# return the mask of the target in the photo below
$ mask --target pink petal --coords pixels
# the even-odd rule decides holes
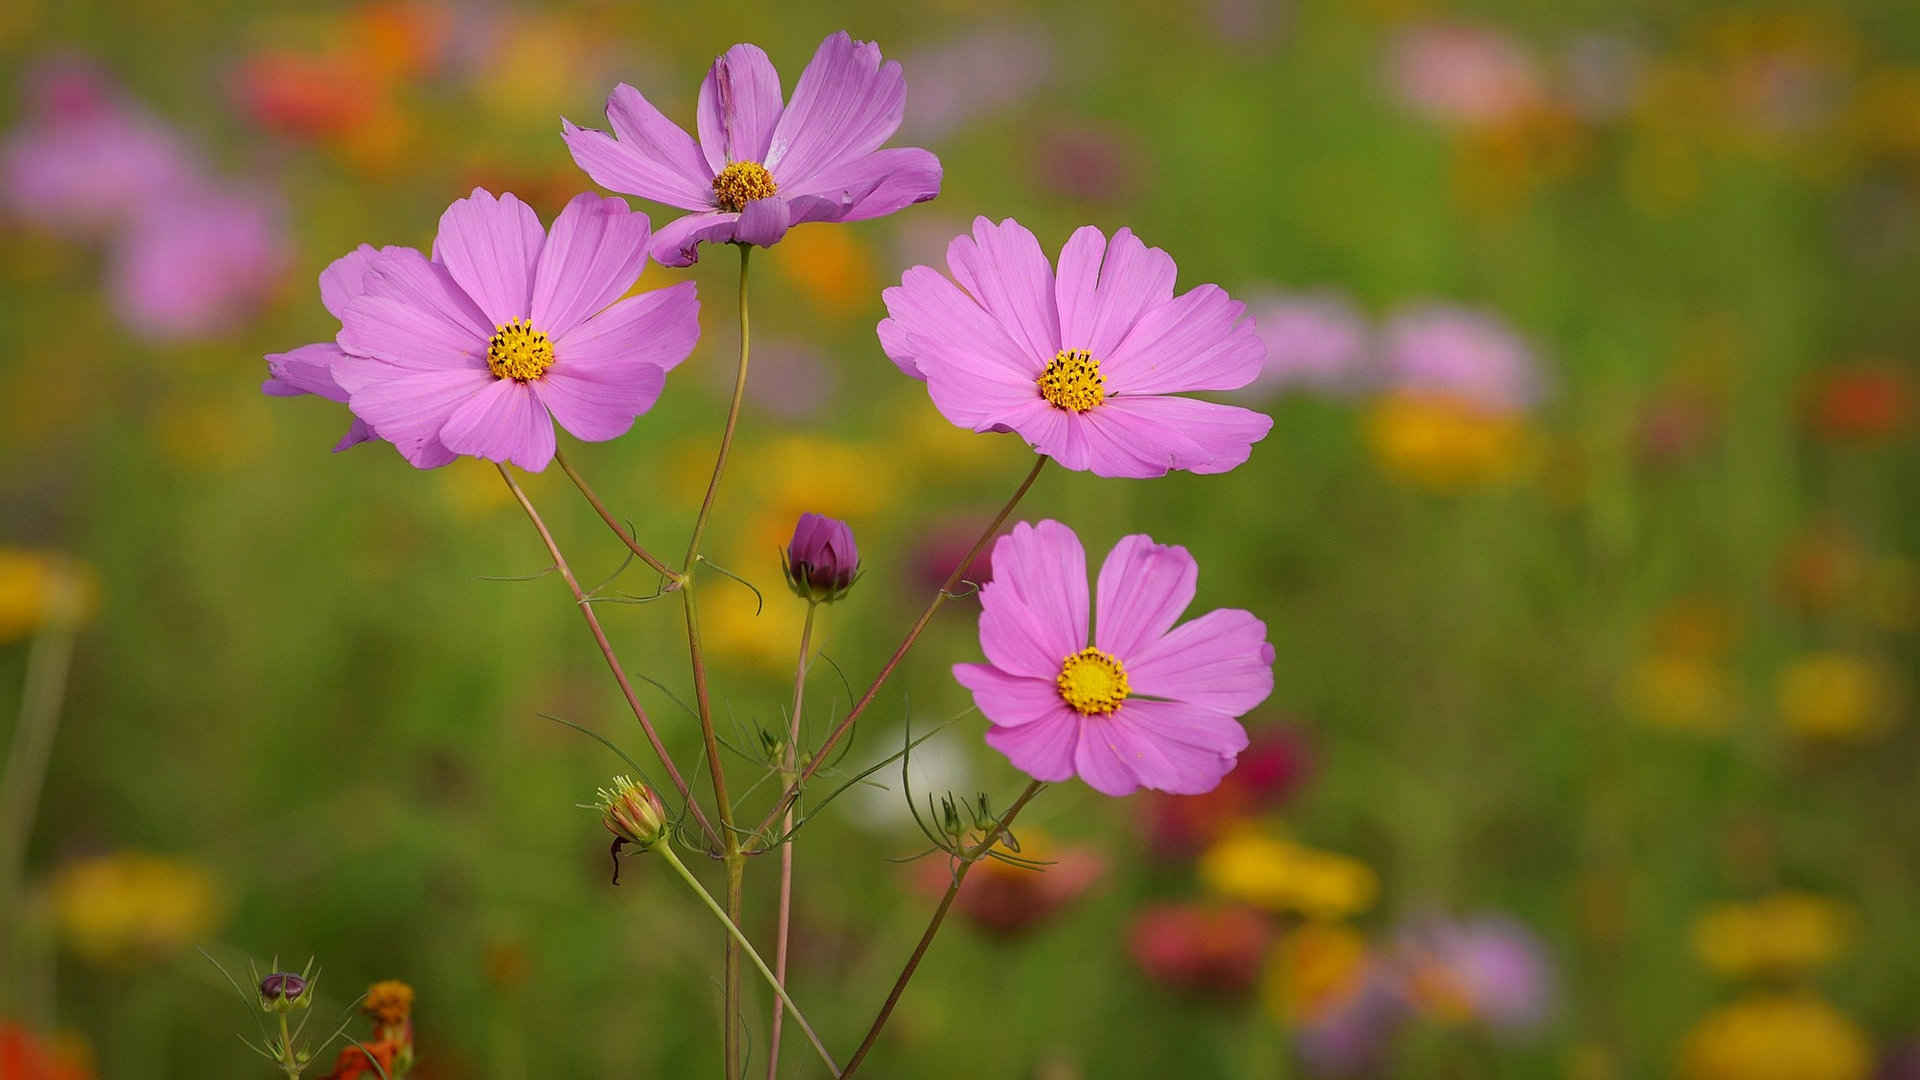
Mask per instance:
[[[534,386],[535,397],[550,410],[555,420],[572,435],[584,441],[606,441],[622,435],[631,428],[636,418],[652,408],[664,386],[666,371],[661,368],[644,364],[609,369],[566,370],[556,363]]]
[[[563,137],[576,163],[602,187],[689,210],[705,210],[714,206],[712,183],[714,174],[693,139],[659,112],[639,91],[624,83],[617,86],[607,99],[606,114],[617,138],[593,129],[582,129],[563,119]]]
[[[1057,290],[1063,348],[1085,349],[1105,364],[1145,312],[1172,300],[1176,271],[1173,259],[1162,249],[1146,247],[1127,227],[1118,231],[1109,244],[1097,228],[1085,226],[1075,232],[1061,252]]]
[[[446,421],[463,402],[487,390],[496,380],[484,369],[411,369],[348,353],[334,367],[335,380],[349,392],[348,405],[355,415],[372,427],[379,437],[392,443],[405,459],[419,468],[432,468],[453,458],[438,436]]]
[[[884,290],[883,298],[917,369],[923,376],[929,367],[949,365],[982,375],[1000,374],[986,369],[998,367],[1025,385],[1030,397],[1039,398],[1036,381],[1051,356],[1041,358],[1020,348],[1002,325],[968,294],[931,267],[917,266],[905,271],[900,285]]]
[[[555,362],[548,375],[564,369],[585,369],[642,365],[670,370],[684,360],[697,342],[699,333],[699,304],[695,282],[687,281],[667,288],[649,291],[627,298],[585,321],[555,342]]]
[[[426,370],[484,368],[485,345],[494,328],[443,266],[428,262],[419,252],[408,248],[388,248],[374,259],[364,279],[365,293],[347,303],[337,341],[347,353],[375,357],[397,366]]]
[[[955,664],[951,670],[957,681],[972,691],[976,706],[995,726],[1018,727],[1044,718],[1062,705],[1062,699],[1053,677],[1039,678],[1009,674],[993,666],[977,664]]]
[[[913,343],[913,336],[903,323],[888,317],[877,324],[876,331],[884,352],[904,374],[924,382],[926,378],[914,358],[916,349]]]
[[[956,425],[978,431],[1010,428],[1021,431],[1037,449],[1040,445],[1019,422],[1021,417],[1038,416],[1033,411],[1036,407],[1059,413],[1039,395],[1032,377],[1022,378],[1001,368],[985,366],[979,358],[971,358],[967,364],[943,364],[923,354],[918,362],[926,365],[928,391],[936,406],[945,418]],[[916,337],[916,343],[926,340]]]
[[[454,201],[441,216],[433,250],[433,260],[446,266],[453,279],[474,300],[491,325],[490,330],[514,319],[526,318],[530,312],[534,268],[545,242],[545,233],[535,212],[510,193],[497,197],[477,187],[468,198]]]
[[[779,75],[765,52],[753,44],[737,44],[716,59],[702,83],[698,99],[697,122],[701,147],[712,174],[717,174],[732,161],[764,162],[783,107]]]
[[[1105,558],[1097,580],[1097,601],[1094,640],[1096,647],[1126,662],[1149,644],[1161,640],[1195,597],[1198,565],[1185,547],[1157,544],[1141,533],[1124,537]]]
[[[1065,658],[1084,648],[1088,638],[1088,591],[1084,548],[1071,529],[1057,521],[1045,520],[1037,525],[1019,522],[1009,534],[996,540],[992,555],[992,581],[981,590],[980,640],[990,662],[1005,672],[1038,678],[1055,679]]]
[[[1101,407],[1079,416],[1066,415],[1065,422],[1082,436],[1085,444],[1084,462],[1076,467],[1086,469],[1100,476],[1119,478],[1152,478],[1161,476],[1178,464],[1179,457],[1151,439],[1142,439],[1129,429],[1120,414]]]
[[[557,216],[534,269],[530,314],[533,325],[556,341],[631,288],[643,269],[651,231],[647,215],[631,212],[624,200],[585,193],[575,196]]]
[[[333,342],[305,345],[285,353],[267,355],[266,359],[271,377],[262,391],[275,396],[318,395],[332,401],[345,403],[348,394],[334,381],[332,367],[345,354]]]
[[[1096,790],[1110,796],[1125,796],[1141,785],[1133,767],[1144,755],[1151,756],[1155,753],[1151,742],[1143,742],[1108,717],[1087,717],[1082,719],[1074,757],[1074,768],[1081,779]]]
[[[586,321],[555,345],[556,362],[535,385],[535,394],[572,435],[587,441],[605,441],[623,433],[656,402],[664,384],[666,372],[688,356],[699,336],[698,307],[694,283],[687,282],[627,299]]]
[[[380,253],[369,244],[361,244],[358,248],[335,260],[319,274],[319,284],[323,307],[337,319],[341,318],[350,301],[364,292],[364,279],[373,261]]]
[[[873,42],[854,42],[844,30],[825,38],[799,78],[790,101],[775,129],[764,162],[781,186],[793,185],[797,190],[816,175],[848,159],[862,156],[879,148],[899,127],[904,109],[905,87],[898,62],[882,63],[880,51]]]
[[[777,195],[749,202],[740,213],[735,232],[735,239],[741,242],[766,247],[776,244],[783,238],[788,228],[788,211],[784,199]]]
[[[735,238],[741,214],[719,211],[710,211],[682,216],[654,232],[650,255],[663,266],[684,267],[697,262],[699,244],[729,242]]]
[[[1014,766],[1035,779],[1050,782],[1064,781],[1074,775],[1075,753],[1081,719],[1078,713],[1062,703],[1048,715],[1030,723],[1014,727],[989,726],[984,738],[989,746],[1005,755]]]
[[[1101,357],[1109,395],[1146,395],[1202,390],[1228,390],[1243,387],[1258,377],[1267,351],[1251,320],[1243,318],[1245,307],[1216,286],[1204,284],[1146,312],[1111,352]]]
[[[1242,715],[1266,699],[1272,691],[1275,651],[1266,640],[1266,625],[1246,610],[1219,609],[1190,621],[1123,658],[1132,691],[1136,694],[1182,702],[1234,716]]]
[[[983,216],[975,218],[972,236],[957,236],[948,247],[948,263],[955,277],[1007,332],[1025,355],[1038,359],[1043,367],[1061,348],[1052,267],[1031,231],[1010,218],[996,225]]]
[[[334,446],[331,451],[338,453],[354,446],[377,438],[371,427],[364,421],[357,417],[353,417],[348,430]],[[437,467],[445,462],[435,460],[421,466],[428,468]],[[447,460],[451,460],[450,454]]]
[[[1086,415],[1111,428],[1117,439],[1130,440],[1139,456],[1166,463],[1167,467],[1205,474],[1227,472],[1248,460],[1252,444],[1263,439],[1272,427],[1271,417],[1242,408],[1182,397],[1146,396],[1138,397],[1111,397]],[[1095,474],[1132,476],[1141,474],[1122,471],[1102,472],[1101,463],[1094,463]]]
[[[1200,794],[1212,790],[1233,767],[1248,741],[1244,728],[1232,717],[1207,709],[1182,704],[1133,698],[1105,719],[1109,744],[1118,748],[1130,770],[1143,786],[1174,794]],[[1087,728],[1097,727],[1099,721],[1088,721]]]
[[[808,221],[858,221],[891,214],[909,205],[934,199],[940,191],[943,174],[941,163],[931,152],[917,148],[890,148],[851,159],[823,171],[802,183],[781,189],[792,210],[792,225]]]
[[[499,379],[464,401],[448,416],[440,433],[441,442],[451,451],[499,462],[511,462],[533,473],[543,470],[552,458],[556,447],[552,420],[529,385],[512,379]]]

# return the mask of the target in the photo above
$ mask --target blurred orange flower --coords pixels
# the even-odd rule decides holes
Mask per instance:
[[[1713,1011],[1697,1023],[1681,1045],[1677,1072],[1685,1080],[1864,1080],[1872,1066],[1872,1047],[1859,1027],[1824,1001],[1805,993],[1770,993],[1746,997]]]
[[[1779,674],[1776,702],[1787,731],[1802,738],[1847,741],[1866,739],[1880,734],[1895,720],[1896,688],[1891,674],[1876,661],[1845,652],[1818,652],[1796,659]]]
[[[58,868],[47,889],[57,929],[76,952],[96,963],[119,963],[174,951],[205,937],[215,924],[224,905],[211,875],[195,864],[168,856],[132,851],[75,860]]]
[[[1482,409],[1461,400],[1437,395],[1401,392],[1378,399],[1366,420],[1367,441],[1381,467],[1395,478],[1432,490],[1451,491],[1511,483],[1524,475],[1537,457],[1534,437],[1521,416]]]
[[[100,605],[100,582],[96,571],[86,564],[59,553],[0,548],[0,644],[24,638],[41,627],[78,628],[93,617]]]

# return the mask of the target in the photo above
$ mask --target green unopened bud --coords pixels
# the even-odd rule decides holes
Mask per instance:
[[[617,839],[633,845],[642,851],[648,850],[662,839],[667,831],[667,816],[663,803],[648,787],[625,776],[615,776],[611,788],[599,789],[596,807],[601,811],[603,824]]]

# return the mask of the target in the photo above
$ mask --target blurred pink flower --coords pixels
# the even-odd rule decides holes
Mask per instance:
[[[1543,946],[1524,926],[1504,916],[1480,916],[1460,921],[1440,921],[1417,924],[1401,934],[1395,948],[1395,966],[1407,983],[1413,1003],[1450,1020],[1478,1022],[1501,1036],[1522,1036],[1539,1030],[1551,1014],[1555,999],[1554,973]]]
[[[839,385],[838,370],[818,348],[801,342],[780,340],[762,342],[755,339],[752,354],[754,377],[747,385],[747,398],[756,407],[772,415],[788,419],[801,419],[817,415],[833,401]],[[715,365],[714,377],[717,385],[724,379],[724,393],[731,393],[733,372]]]
[[[914,109],[902,128],[911,137],[931,142],[945,137],[958,128],[1020,102],[1050,81],[1054,73],[1054,50],[1045,27],[1036,24],[982,28],[911,53],[904,65],[913,72]]]
[[[990,514],[957,516],[935,521],[922,527],[910,550],[907,562],[916,597],[940,588],[992,519]],[[965,575],[965,580],[983,586],[992,580],[991,554],[992,546],[990,542],[973,561]],[[966,585],[956,588],[956,593],[966,593]]]
[[[1320,292],[1297,294],[1261,294],[1248,301],[1257,332],[1267,346],[1267,358],[1259,378],[1248,389],[1249,393],[1272,394],[1294,389],[1334,392],[1356,391],[1369,380],[1369,328],[1354,306],[1340,295]]]
[[[1237,719],[1271,693],[1274,653],[1264,623],[1245,610],[1221,609],[1174,627],[1194,597],[1199,567],[1184,547],[1157,545],[1144,534],[1124,537],[1101,567],[1092,647],[1087,646],[1089,614],[1085,551],[1072,529],[1051,520],[1017,526],[993,546],[993,581],[981,591],[980,639],[989,664],[956,664],[952,671],[991,723],[985,741],[1039,781],[1062,781],[1076,775],[1103,794],[1120,796],[1142,787],[1188,795],[1212,790],[1231,769],[1248,739]]]
[[[921,148],[880,149],[902,124],[906,90],[899,63],[883,61],[874,42],[855,42],[844,30],[825,38],[799,79],[790,102],[782,103],[779,76],[764,51],[752,44],[737,44],[715,60],[700,88],[697,143],[628,84],[616,86],[605,108],[614,136],[562,122],[564,137],[576,163],[603,187],[694,212],[662,227],[653,238],[653,257],[666,266],[687,266],[696,261],[702,242],[737,242],[771,247],[793,226],[808,222],[860,221],[888,214],[938,195],[943,170],[936,156]]]
[[[1523,412],[1538,403],[1545,392],[1534,351],[1512,329],[1491,315],[1467,309],[1435,305],[1411,310],[1394,317],[1385,329],[1382,349],[1383,381],[1392,389],[1454,398],[1492,413]]]
[[[876,329],[886,353],[904,373],[924,381],[936,406],[951,423],[977,432],[1014,430],[1036,450],[1070,469],[1117,477],[1154,478],[1174,469],[1216,474],[1239,466],[1272,426],[1270,417],[1237,407],[1178,396],[1189,391],[1238,389],[1258,376],[1265,349],[1239,303],[1211,283],[1174,296],[1175,264],[1167,252],[1146,246],[1124,227],[1109,240],[1092,225],[1078,229],[1061,250],[1058,276],[1032,233],[1011,218],[996,224],[982,216],[948,247],[947,263],[959,285],[928,266],[913,266],[884,296],[890,314]]]
[[[1272,936],[1270,925],[1255,911],[1243,907],[1184,904],[1148,908],[1136,915],[1128,932],[1129,952],[1145,974],[1173,990],[1225,997],[1244,997],[1256,987]]]
[[[1191,858],[1220,838],[1232,825],[1286,802],[1312,774],[1312,755],[1296,724],[1280,724],[1249,731],[1249,745],[1240,753],[1237,766],[1213,791],[1197,795],[1150,794],[1139,802],[1139,820],[1151,850],[1165,858]]]
[[[117,241],[110,277],[110,289],[120,317],[135,336],[163,341],[215,334],[234,328],[264,304],[277,287],[290,259],[290,245],[279,197],[254,187],[205,185],[193,187],[148,202]]]
[[[1378,964],[1370,964],[1358,988],[1338,1000],[1298,1031],[1295,1042],[1300,1056],[1313,1075],[1341,1077],[1372,1073],[1384,1060],[1392,1039],[1409,1014],[1409,1005],[1400,982]]]
[[[645,264],[649,222],[619,199],[582,193],[569,202],[547,231],[524,202],[478,189],[452,204],[441,218],[431,261],[411,248],[385,248],[370,260],[359,295],[347,300],[337,341],[343,354],[333,362],[332,377],[348,393],[350,409],[416,467],[430,469],[465,454],[542,471],[555,454],[555,421],[579,439],[598,442],[618,437],[655,403],[669,370],[685,359],[698,339],[698,303],[693,282],[622,298],[638,279]]]
[[[159,203],[196,182],[197,163],[176,132],[132,102],[96,68],[84,59],[68,57],[46,62],[25,72],[22,121],[0,150],[0,173],[3,177],[6,210],[45,228],[91,230],[124,222],[144,204]]]
[[[1136,201],[1148,176],[1150,156],[1132,133],[1120,127],[1103,127],[1089,120],[1057,123],[1042,131],[1029,147],[1028,160],[1036,185],[1062,200],[1074,205],[1119,206]]]
[[[1487,26],[1463,23],[1426,23],[1404,30],[1393,44],[1389,66],[1389,80],[1404,104],[1432,120],[1469,126],[1498,123],[1540,103],[1544,98],[1543,79],[1536,60],[1523,44],[1503,31]]]
[[[987,932],[1003,938],[1016,937],[1041,925],[1083,896],[1106,873],[1106,861],[1093,850],[1077,847],[1054,847],[1023,837],[1022,857],[1044,861],[1046,865],[1037,870],[1018,867],[989,858],[978,863],[965,880],[954,904],[958,913]],[[935,898],[942,895],[951,882],[952,866],[947,858],[928,858],[914,865],[913,880],[918,891]]]

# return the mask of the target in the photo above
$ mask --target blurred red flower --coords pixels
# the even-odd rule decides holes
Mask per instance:
[[[1251,909],[1235,906],[1195,905],[1169,905],[1146,909],[1136,916],[1129,933],[1130,952],[1147,976],[1174,990],[1234,998],[1248,993],[1257,985],[1272,934],[1268,921]]]

